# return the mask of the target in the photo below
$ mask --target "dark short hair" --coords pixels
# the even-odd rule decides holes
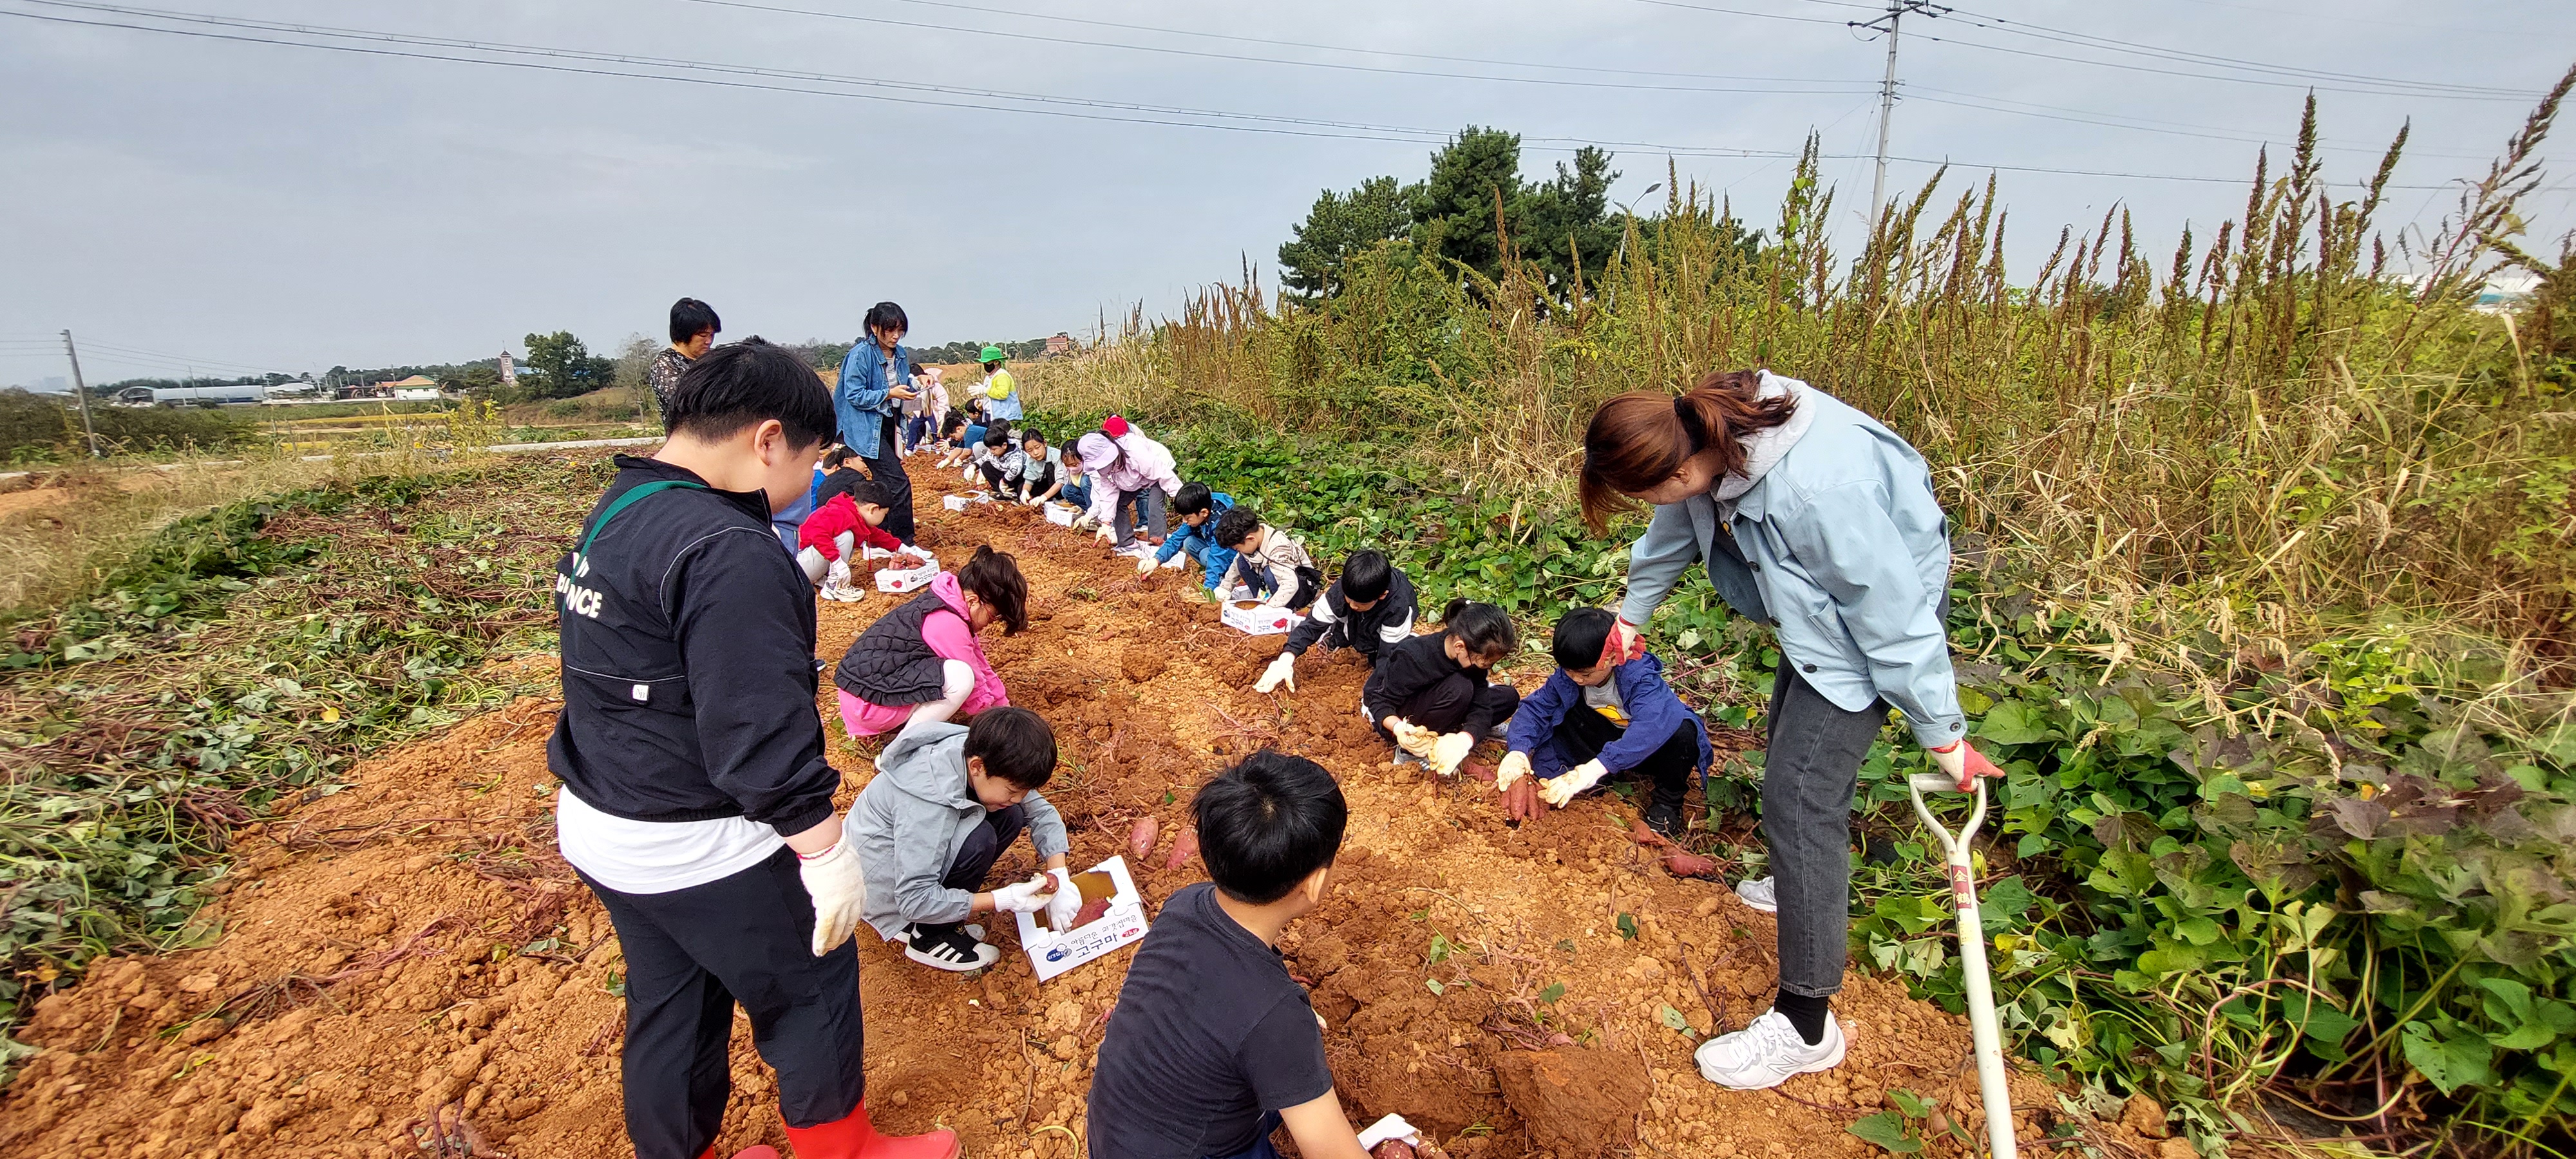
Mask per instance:
[[[674,343],[687,342],[701,333],[721,332],[721,324],[716,312],[702,300],[683,297],[672,305],[669,317],[670,340]]]
[[[711,442],[730,438],[746,428],[771,419],[779,421],[792,444],[817,447],[837,428],[829,392],[802,358],[757,337],[716,347],[684,370],[664,408],[665,433],[680,434]]]
[[[1019,432],[1019,436],[1022,442],[1035,441],[1043,444],[1047,442],[1044,435],[1033,427],[1023,427]]]
[[[1472,656],[1505,656],[1518,645],[1517,631],[1506,613],[1496,605],[1454,598],[1443,611],[1444,631],[1459,640]]]
[[[1316,871],[1333,863],[1344,836],[1348,812],[1344,795],[1330,773],[1311,760],[1263,748],[1200,788],[1191,805],[1203,860],[1216,889],[1247,904],[1264,905],[1280,900]]]
[[[1578,607],[1567,612],[1557,621],[1552,638],[1552,655],[1559,667],[1569,669],[1590,669],[1600,664],[1616,617],[1607,610],[1591,607]]]
[[[871,478],[862,478],[849,485],[846,490],[855,506],[873,505],[891,508],[892,504],[886,493],[889,489],[885,483]]]
[[[963,743],[963,756],[982,759],[985,772],[1023,790],[1037,790],[1050,780],[1058,761],[1057,742],[1050,726],[1036,712],[1019,706],[1001,706],[984,711],[970,722]]]
[[[870,332],[902,330],[909,332],[908,320],[902,307],[892,301],[881,301],[869,309],[864,320],[864,328]]]
[[[1375,549],[1365,549],[1354,553],[1345,561],[1340,580],[1345,600],[1371,602],[1384,597],[1391,586],[1391,567],[1385,555]]]
[[[1218,546],[1233,549],[1251,536],[1260,525],[1259,517],[1247,505],[1237,504],[1217,519],[1211,534]]]
[[[1012,442],[1011,433],[1006,427],[994,426],[986,431],[984,442],[988,447],[1006,447]]]
[[[823,454],[822,465],[828,470],[836,470],[844,466],[852,459],[857,457],[855,452],[845,445],[835,445]]]
[[[1213,493],[1207,485],[1197,482],[1186,482],[1179,489],[1173,503],[1173,509],[1176,514],[1185,516],[1211,510],[1213,505]]]
[[[960,587],[992,606],[1002,619],[1006,635],[1025,630],[1028,624],[1026,582],[1012,554],[994,551],[989,544],[978,546],[971,558],[956,573]]]

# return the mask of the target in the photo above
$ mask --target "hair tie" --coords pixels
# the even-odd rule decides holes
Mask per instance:
[[[1676,418],[1684,432],[1689,444],[1689,454],[1694,455],[1705,449],[1706,439],[1704,432],[1700,428],[1701,424],[1700,415],[1688,404],[1687,395],[1674,397],[1672,405]]]

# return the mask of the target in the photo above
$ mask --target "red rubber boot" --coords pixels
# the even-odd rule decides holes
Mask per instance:
[[[872,1125],[863,1101],[844,1119],[807,1128],[787,1127],[789,1139],[798,1159],[957,1159],[961,1148],[953,1131],[940,1130],[914,1136],[893,1137],[880,1134]]]
[[[731,1159],[780,1159],[778,1152],[773,1148],[763,1145],[758,1145],[735,1153]],[[700,1159],[716,1159],[716,1150],[711,1146]]]

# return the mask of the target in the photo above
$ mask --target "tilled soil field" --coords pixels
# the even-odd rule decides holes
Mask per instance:
[[[1606,794],[1513,829],[1482,782],[1435,786],[1419,769],[1398,769],[1355,712],[1364,668],[1310,654],[1295,691],[1260,697],[1248,689],[1280,641],[1242,636],[1181,595],[1196,577],[1166,570],[1144,578],[1089,539],[1007,506],[941,510],[942,478],[918,470],[925,544],[952,566],[985,541],[1016,555],[1032,586],[1032,630],[987,642],[1012,697],[1053,722],[1066,761],[1046,794],[1067,815],[1077,868],[1125,851],[1137,820],[1158,821],[1156,848],[1133,866],[1150,907],[1201,874],[1194,858],[1172,856],[1194,787],[1209,773],[1265,744],[1315,758],[1342,779],[1353,816],[1333,895],[1282,944],[1322,1015],[1340,1092],[1355,1124],[1400,1111],[1459,1155],[1867,1156],[1879,1150],[1843,1130],[1899,1086],[1934,1096],[1965,1125],[1979,1122],[1966,1025],[1887,982],[1855,973],[1837,1004],[1852,1045],[1847,1064],[1772,1092],[1724,1093],[1696,1076],[1693,1043],[1765,1009],[1775,979],[1772,924],[1713,881],[1675,878],[1629,836],[1633,812]],[[26,1034],[45,1048],[0,1101],[0,1153],[16,1156],[406,1156],[424,1152],[574,1159],[628,1156],[620,1118],[621,959],[607,916],[554,853],[544,746],[557,704],[530,698],[362,766],[346,790],[239,836],[237,874],[215,913],[224,933],[210,948],[101,964],[80,987],[46,999]],[[956,1128],[970,1156],[1060,1159],[1079,1155],[1090,1066],[1131,950],[1040,985],[999,922],[1005,959],[966,977],[918,967],[861,928],[870,1108],[887,1129]],[[783,1139],[769,1073],[736,1023],[735,1096],[719,1151]],[[899,596],[822,606],[821,655],[832,660]],[[851,797],[871,774],[873,746],[843,739],[827,680],[819,704]],[[2045,1083],[2016,1076],[2024,1140],[2038,1137],[2056,1102]],[[1023,842],[996,877],[1034,868]],[[1545,673],[1532,665],[1509,675],[1530,689]]]

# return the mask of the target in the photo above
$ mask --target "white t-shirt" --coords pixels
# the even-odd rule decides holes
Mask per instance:
[[[1630,722],[1618,690],[1615,676],[1599,686],[1583,686],[1582,691],[1585,705],[1624,727]]]
[[[604,886],[628,894],[661,894],[711,883],[762,863],[786,843],[772,828],[738,816],[688,822],[644,822],[617,817],[590,807],[565,787],[559,790],[557,805],[558,849],[566,861]]]

